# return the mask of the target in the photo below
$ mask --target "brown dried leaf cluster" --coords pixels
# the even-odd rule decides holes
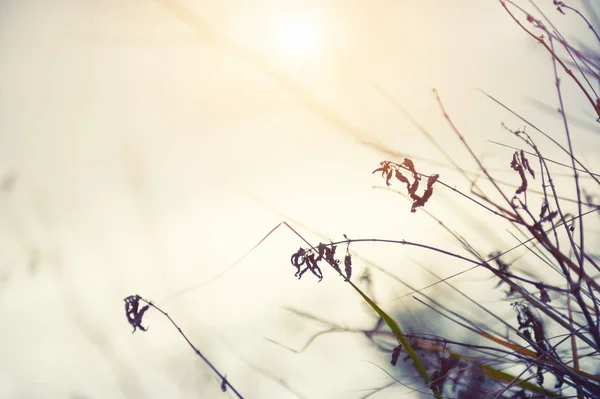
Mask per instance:
[[[305,249],[301,248],[290,257],[291,264],[297,269],[295,276],[300,279],[308,270],[321,281],[323,277],[322,271],[320,266],[321,262],[325,262],[335,269],[340,275],[344,276],[346,281],[350,280],[352,273],[352,262],[350,253],[347,251],[343,261],[344,265],[345,277],[339,266],[341,261],[335,257],[336,245],[320,243],[316,248]]]
[[[408,195],[413,202],[411,208],[411,212],[416,212],[416,209],[425,205],[433,193],[433,186],[440,176],[436,174],[428,176],[425,190],[422,195],[417,194],[422,175],[416,169],[412,160],[406,157],[401,164],[389,161],[382,161],[379,168],[375,169],[372,173],[381,172],[386,181],[387,186],[391,185],[390,180],[394,177],[399,181],[406,185]],[[402,169],[410,172],[412,183],[401,171]]]

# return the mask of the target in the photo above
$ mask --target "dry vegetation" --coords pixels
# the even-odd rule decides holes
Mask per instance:
[[[550,21],[565,14],[577,14],[583,27],[590,30],[600,46],[600,38],[592,23],[596,17],[590,8],[579,10],[559,1],[553,1],[557,14],[549,18],[533,5],[531,12],[508,0],[499,0],[500,4],[519,28],[546,49],[554,69],[557,103],[563,124],[547,133],[491,95],[484,93],[487,98],[521,121],[523,128],[504,127],[508,132],[522,143],[505,165],[514,172],[515,187],[510,188],[495,177],[469,145],[445,109],[439,94],[434,89],[434,96],[452,132],[477,164],[484,179],[477,180],[463,170],[450,154],[443,153],[470,186],[470,191],[463,192],[455,188],[456,182],[446,181],[437,174],[422,174],[412,160],[384,161],[372,172],[381,174],[387,186],[397,188],[410,202],[410,212],[426,212],[463,246],[464,254],[407,240],[359,239],[348,238],[335,242],[311,244],[285,222],[275,227],[284,226],[293,230],[303,241],[303,246],[290,257],[298,278],[313,275],[321,281],[329,268],[348,283],[378,315],[378,323],[370,330],[346,330],[353,333],[362,333],[379,348],[388,353],[391,364],[403,368],[410,378],[391,382],[407,385],[426,396],[441,398],[600,398],[600,292],[598,254],[589,233],[589,225],[598,224],[599,203],[594,193],[600,193],[600,176],[592,171],[577,157],[572,144],[570,121],[564,108],[563,80],[575,85],[587,103],[592,124],[600,123],[600,99],[596,91],[600,80],[600,53],[573,45],[564,38]],[[504,303],[512,312],[512,318],[503,318],[497,312],[472,301],[472,306],[486,313],[497,322],[495,328],[467,317],[468,309],[451,309],[418,289],[414,297],[434,314],[463,328],[462,340],[450,339],[441,328],[437,334],[423,331],[401,316],[395,318],[378,306],[364,288],[370,277],[353,277],[351,245],[358,242],[370,242],[373,246],[388,243],[417,247],[459,259],[468,267],[486,269],[509,300]],[[521,237],[518,245],[486,256],[426,209],[427,201],[435,201],[436,190],[449,190],[470,205],[482,208],[500,223],[508,223]],[[548,143],[567,155],[571,163],[559,165],[569,171],[571,187],[562,186],[559,193],[552,166],[558,162],[544,156],[544,148],[538,141]],[[141,323],[144,312],[153,304],[137,296],[126,298],[127,317],[133,327],[145,330]],[[536,259],[534,271],[520,263],[530,261],[510,256],[518,249],[526,251]],[[194,350],[223,381],[222,390],[231,389],[242,397],[185,336]],[[326,332],[345,330],[326,321],[306,314],[302,316],[331,326]],[[559,135],[565,138],[566,146],[559,145]],[[141,309],[139,301],[147,302]]]

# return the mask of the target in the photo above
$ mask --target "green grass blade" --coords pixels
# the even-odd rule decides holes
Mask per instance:
[[[349,281],[351,285],[363,298],[378,314],[384,321],[392,331],[409,356],[412,360],[417,370],[423,378],[426,384],[429,385],[431,381],[430,377],[418,356],[410,344],[408,340],[396,322],[361,290],[353,283]],[[441,399],[441,394],[434,391],[435,398]]]

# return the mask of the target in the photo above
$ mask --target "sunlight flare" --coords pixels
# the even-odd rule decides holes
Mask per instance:
[[[273,16],[269,31],[270,44],[275,57],[281,62],[291,66],[302,66],[316,61],[324,50],[324,29],[315,18],[307,15],[283,15],[279,14]]]

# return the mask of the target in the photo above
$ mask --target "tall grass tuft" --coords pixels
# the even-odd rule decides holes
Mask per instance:
[[[381,174],[386,187],[402,195],[411,203],[406,212],[425,212],[463,247],[462,253],[406,239],[351,238],[311,244],[286,222],[278,224],[257,246],[282,225],[291,229],[304,243],[290,258],[298,279],[311,275],[321,280],[329,268],[359,294],[378,316],[377,324],[369,330],[354,329],[347,332],[360,333],[388,354],[391,366],[404,368],[412,377],[401,381],[395,378],[390,384],[368,394],[365,398],[398,382],[428,397],[461,399],[466,398],[600,398],[600,257],[590,237],[591,225],[598,225],[600,174],[594,173],[576,154],[573,146],[571,121],[566,110],[563,79],[576,87],[587,107],[588,115],[596,133],[600,132],[600,99],[597,92],[600,81],[600,52],[570,43],[532,0],[526,8],[510,0],[499,0],[499,4],[520,29],[545,49],[550,57],[561,124],[548,133],[492,95],[482,92],[486,98],[520,121],[522,128],[503,125],[506,132],[520,143],[505,161],[505,169],[513,173],[511,184],[497,178],[472,148],[446,109],[439,93],[434,89],[434,98],[451,131],[478,167],[481,179],[464,169],[438,143],[433,142],[470,186],[470,191],[458,190],[456,181],[446,181],[442,175],[425,173],[412,159],[383,160],[372,172]],[[409,246],[442,254],[465,263],[465,269],[447,278],[436,276],[436,282],[469,301],[473,310],[485,314],[496,323],[483,324],[463,309],[455,309],[388,272],[389,276],[410,288],[415,298],[431,316],[460,327],[463,332],[459,338],[444,336],[444,330],[428,331],[408,315],[401,313],[396,318],[373,300],[369,290],[361,287],[370,282],[369,276],[353,277],[354,262],[358,258],[349,248],[360,243]],[[520,243],[485,255],[426,207],[435,200],[437,190],[448,190],[469,206],[481,208],[499,224],[509,225]],[[510,317],[478,302],[452,284],[452,278],[477,268],[484,269],[496,282],[496,289],[504,292]],[[131,296],[125,299],[128,320],[135,329],[145,330],[141,323],[145,311],[152,306],[169,319],[194,350],[222,380],[223,391],[229,389],[241,396],[218,370],[191,343],[170,317],[152,303],[138,296]],[[598,20],[591,6],[581,10],[560,1],[554,0],[557,17],[574,14],[600,45],[600,36],[593,23]],[[542,140],[567,156],[567,164],[543,155],[549,148],[537,143]],[[568,185],[558,185],[556,167],[568,170]],[[325,320],[318,320],[337,332],[344,329]],[[530,256],[520,258],[512,256],[517,250],[524,251]],[[299,313],[303,317],[318,321],[314,316]],[[560,145],[559,134],[563,136],[567,145]],[[434,139],[419,126],[429,140]]]
[[[380,173],[386,186],[409,200],[411,213],[422,209],[461,244],[464,254],[418,242],[370,238],[348,239],[301,248],[291,258],[298,278],[309,272],[322,280],[322,266],[328,265],[350,284],[380,316],[374,329],[359,331],[390,355],[390,363],[396,367],[401,356],[408,365],[403,368],[414,371],[411,385],[397,379],[390,384],[400,383],[428,396],[455,398],[600,398],[600,269],[598,252],[590,238],[590,225],[598,225],[600,176],[592,171],[575,155],[570,118],[567,113],[562,78],[574,84],[586,104],[595,132],[600,132],[600,99],[597,92],[600,80],[600,52],[572,45],[533,2],[529,4],[531,12],[511,0],[499,0],[500,5],[517,26],[545,49],[550,56],[561,123],[553,132],[546,132],[490,94],[481,92],[491,101],[521,121],[523,128],[502,127],[521,143],[506,161],[506,169],[514,174],[513,186],[497,178],[471,147],[447,111],[439,93],[434,89],[434,97],[450,129],[478,167],[483,179],[476,179],[462,168],[438,143],[434,143],[472,188],[467,192],[457,190],[455,181],[444,181],[440,175],[422,173],[411,159],[382,161],[372,173]],[[461,327],[465,334],[458,340],[415,329],[415,321],[400,315],[397,321],[384,311],[353,283],[350,245],[358,242],[389,243],[417,247],[462,260],[469,268],[446,279],[435,277],[470,302],[475,310],[485,313],[502,327],[492,327],[447,306],[421,290],[416,290],[396,276],[391,276],[412,289],[416,300],[435,314]],[[486,255],[425,208],[427,201],[435,201],[436,190],[450,190],[469,205],[484,209],[500,225],[508,224],[516,234],[519,245]],[[481,305],[447,281],[474,268],[484,268],[497,282],[496,288],[505,292],[512,318],[502,317],[498,311]],[[591,7],[582,11],[556,0],[552,3],[560,15],[575,14],[600,44],[600,38],[591,21],[597,19]],[[544,156],[542,146],[537,143],[542,138],[567,156],[566,164]],[[557,184],[555,165],[568,170],[569,185]],[[510,259],[517,249],[527,251],[529,257]],[[344,256],[335,256],[339,245],[347,247]],[[567,145],[560,145],[558,134],[562,134]]]

